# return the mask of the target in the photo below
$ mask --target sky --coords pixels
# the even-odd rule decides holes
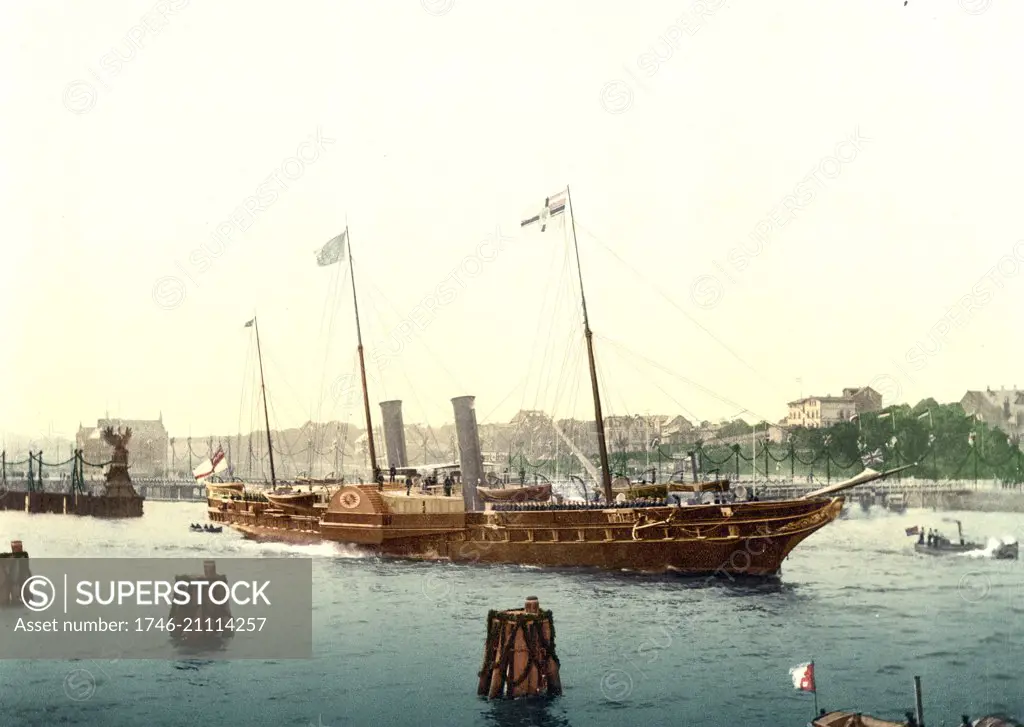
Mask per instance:
[[[0,142],[4,256],[0,271],[0,321],[6,342],[0,373],[0,432],[72,432],[104,415],[163,419],[171,434],[244,432],[262,420],[251,318],[257,316],[273,428],[331,419],[363,424],[348,264],[318,267],[313,252],[348,226],[374,419],[384,399],[402,399],[406,423],[451,421],[453,396],[474,395],[480,422],[507,421],[520,407],[592,418],[571,224],[563,217],[542,233],[519,222],[568,185],[606,414],[683,414],[693,419],[780,419],[790,399],[870,384],[890,403],[959,400],[967,389],[1017,385],[1024,341],[1014,327],[1024,296],[1023,147],[1019,35],[1024,7],[1002,0],[749,3],[650,0],[635,7],[567,0],[538,7],[452,0],[376,3],[310,0],[284,4],[111,1],[99,4],[4,4],[0,40],[4,68]]]

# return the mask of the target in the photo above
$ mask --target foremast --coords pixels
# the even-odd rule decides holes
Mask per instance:
[[[600,461],[602,482],[605,500],[610,504],[613,500],[613,494],[610,467],[609,465],[598,380],[593,345],[593,335],[589,324],[578,245],[575,229],[574,217],[571,199],[571,194],[567,184],[566,189],[567,205],[577,263],[579,279],[585,338],[586,342],[594,406],[597,439]]]
[[[347,249],[347,255],[350,265],[350,273],[352,288],[355,319],[357,335],[357,347],[360,370],[364,409],[368,441],[368,451],[371,467],[373,481],[378,480],[378,469],[368,391],[363,342],[361,336],[361,328],[358,310],[358,304],[354,274],[354,267],[350,236],[348,227],[346,224],[345,239]]]
[[[253,316],[253,323],[255,330],[258,357],[261,381],[261,389],[265,419],[271,480],[271,486],[276,488],[276,479],[273,455],[273,451],[266,394],[262,359],[257,317]]]

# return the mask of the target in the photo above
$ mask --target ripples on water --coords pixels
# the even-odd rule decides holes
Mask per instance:
[[[188,523],[205,519],[204,506],[149,502],[142,520],[110,522],[81,518],[0,513],[0,543],[21,538],[33,557],[313,557],[315,658],[310,661],[0,662],[0,724],[15,727],[62,725],[130,726],[485,725],[491,727],[694,724],[707,725],[805,725],[812,713],[812,696],[793,691],[787,670],[811,658],[816,662],[820,707],[852,709],[894,718],[913,706],[913,675],[922,675],[927,725],[957,725],[959,715],[1001,712],[1024,716],[1020,669],[1024,652],[1021,625],[1024,614],[1021,562],[957,556],[928,557],[915,554],[903,528],[916,524],[956,532],[942,517],[959,518],[973,538],[1020,537],[1020,516],[976,513],[856,513],[823,529],[795,550],[779,583],[717,583],[666,576],[402,562],[365,557],[341,546],[297,547],[247,542],[233,534],[189,534]],[[475,697],[488,609],[520,607],[529,594],[554,611],[564,695],[550,702],[487,703]],[[78,669],[87,669],[97,678],[94,695],[83,701],[69,700],[64,683],[83,679]]]

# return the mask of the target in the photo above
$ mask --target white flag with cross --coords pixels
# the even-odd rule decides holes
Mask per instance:
[[[552,218],[565,212],[567,201],[567,195],[566,190],[563,190],[545,199],[544,205],[540,212],[532,216],[525,219],[521,222],[521,227],[526,227],[533,224],[540,224],[541,232],[545,231],[548,224]]]

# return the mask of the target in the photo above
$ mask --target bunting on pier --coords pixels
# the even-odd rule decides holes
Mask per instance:
[[[347,228],[343,233],[333,238],[326,243],[316,252],[317,259],[318,266],[326,266],[334,264],[345,258],[347,245],[347,236],[348,232]]]
[[[563,214],[565,212],[567,200],[567,194],[564,189],[553,196],[546,198],[543,208],[539,213],[522,221],[520,227],[526,227],[532,224],[539,223],[541,231],[545,231],[547,225],[555,215]]]

